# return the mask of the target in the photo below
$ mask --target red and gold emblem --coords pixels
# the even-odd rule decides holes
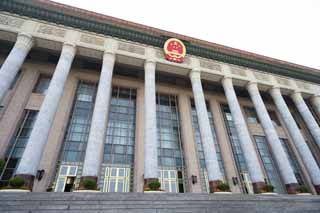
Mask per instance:
[[[166,55],[166,59],[173,62],[182,63],[186,53],[186,49],[185,46],[182,41],[179,40],[175,38],[169,38],[165,43],[164,47],[164,51]]]

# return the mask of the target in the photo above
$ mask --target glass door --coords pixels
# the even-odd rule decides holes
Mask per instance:
[[[72,166],[62,165],[60,168],[59,173],[59,177],[58,175],[57,182],[55,188],[55,192],[69,192],[73,191],[77,172],[77,166]]]

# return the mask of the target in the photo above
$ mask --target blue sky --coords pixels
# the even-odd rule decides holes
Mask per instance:
[[[154,1],[150,0],[136,0],[134,1],[126,0],[56,0],[55,1],[100,13],[135,22],[205,40],[232,47],[279,59],[315,68],[320,69],[320,0],[199,0],[195,1],[169,0]]]

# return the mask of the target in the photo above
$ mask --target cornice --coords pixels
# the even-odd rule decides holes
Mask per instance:
[[[47,7],[41,7],[40,3],[35,3],[31,0],[0,0],[0,10],[15,14],[63,25],[84,30],[131,41],[137,42],[162,48],[168,36],[163,36],[119,26],[113,24],[100,22],[90,19],[79,17],[64,13],[58,10],[51,9]],[[278,64],[264,61],[246,56],[236,55],[225,53],[225,51],[221,51],[217,48],[208,48],[188,42],[184,42],[187,49],[188,54],[236,65],[258,70],[271,73],[316,83],[320,83],[320,73],[314,72],[298,67],[291,66],[283,64]]]

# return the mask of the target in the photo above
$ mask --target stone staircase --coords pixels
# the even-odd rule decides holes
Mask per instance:
[[[85,212],[96,212],[119,213],[129,212],[132,213],[172,213],[176,212],[183,213],[248,213],[255,212],[264,213],[262,212],[291,213],[320,213],[320,196],[286,195],[246,195],[236,194],[232,195],[196,194],[187,193],[183,194],[171,194],[163,193],[159,194],[129,193],[0,193],[0,212],[44,212],[48,213],[59,212],[74,212],[78,213]]]

